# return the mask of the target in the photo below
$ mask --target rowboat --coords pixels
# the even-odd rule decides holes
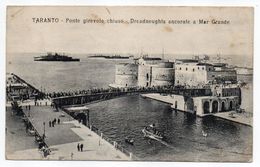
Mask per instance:
[[[157,140],[159,139],[160,140],[164,139],[164,138],[163,134],[155,129],[156,128],[144,127],[146,128],[142,129],[142,133],[144,134],[144,137],[146,137]]]

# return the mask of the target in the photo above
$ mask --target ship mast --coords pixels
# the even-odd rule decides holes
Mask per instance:
[[[164,60],[164,48],[162,48],[162,60]]]

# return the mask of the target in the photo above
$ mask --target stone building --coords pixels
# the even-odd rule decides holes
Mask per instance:
[[[170,62],[163,60],[159,58],[153,58],[143,57],[145,58],[140,58],[138,62],[138,86],[142,87],[161,86],[173,85],[174,83],[174,67],[172,62]]]
[[[237,82],[237,78],[236,71],[233,69],[227,68],[226,66],[222,66],[205,63],[200,63],[199,60],[188,59],[185,59],[181,60],[176,60],[175,63],[175,85],[199,86],[215,83],[235,83]]]
[[[173,85],[174,83],[174,73],[175,75],[174,68],[174,64],[171,62],[162,62],[164,63],[160,63],[156,66],[153,66],[152,69],[152,77],[151,86],[166,86]]]
[[[230,85],[226,86],[220,85],[212,85],[211,89],[206,89],[206,87],[204,92],[200,88],[200,92],[196,94],[197,93],[189,94],[177,94],[171,95],[173,102],[172,108],[176,110],[178,110],[191,113],[196,113],[196,115],[200,116],[204,116],[210,114],[219,112],[223,112],[235,110],[241,105],[241,92],[240,88],[235,85]],[[195,89],[191,89],[192,91],[197,90]],[[187,89],[184,90],[187,91]]]
[[[115,87],[135,87],[137,86],[138,78],[138,66],[137,64],[125,63],[121,63],[116,65],[115,80],[114,88]]]
[[[160,58],[156,58],[144,57],[139,59],[138,60],[138,61],[134,63],[121,63],[116,65],[115,78],[115,82],[114,84],[110,84],[111,87],[144,87],[161,86],[165,86],[169,85],[170,86],[174,84],[174,63],[163,60]]]

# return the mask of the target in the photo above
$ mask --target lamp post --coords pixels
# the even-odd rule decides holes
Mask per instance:
[[[43,141],[45,137],[45,122],[43,122],[43,127],[44,127],[43,131],[44,129],[43,136]]]

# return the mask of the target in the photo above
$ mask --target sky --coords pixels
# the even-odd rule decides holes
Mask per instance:
[[[184,55],[200,55],[204,54],[213,55],[219,54],[223,57],[231,57],[237,61],[245,62],[245,66],[252,66],[253,46],[253,8],[225,7],[227,8],[199,7],[35,7],[7,7],[7,53],[16,52],[58,52],[88,54],[89,53],[125,53],[138,54],[142,53],[152,54],[156,53],[161,54],[163,49],[165,54],[173,54],[180,58]],[[123,19],[127,21],[132,18],[137,20],[144,19],[184,20],[196,21],[197,24],[109,24],[83,24],[82,19],[105,19],[103,20],[111,19]],[[218,25],[208,24],[198,24],[198,19],[210,20],[228,20],[231,24],[222,24]],[[32,18],[59,18],[59,23],[34,23]],[[73,19],[79,18],[81,23],[66,23],[66,18]]]

